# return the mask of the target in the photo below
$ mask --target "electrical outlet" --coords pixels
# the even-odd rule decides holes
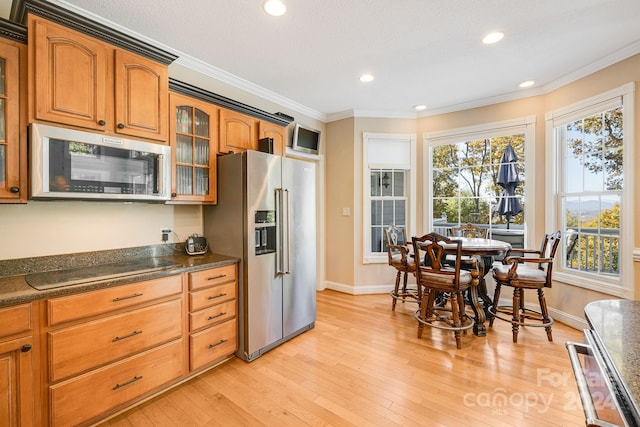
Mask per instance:
[[[168,228],[165,227],[161,228],[162,237],[162,241],[165,242],[167,242],[169,238],[169,233],[172,231]]]

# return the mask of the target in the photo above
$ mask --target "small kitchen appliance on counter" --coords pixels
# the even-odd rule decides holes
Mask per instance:
[[[206,253],[208,249],[207,241],[205,237],[197,235],[198,234],[193,234],[186,240],[185,245],[185,250],[188,255],[201,255]]]

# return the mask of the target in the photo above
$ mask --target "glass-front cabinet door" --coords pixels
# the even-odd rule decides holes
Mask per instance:
[[[211,104],[190,98],[179,94],[170,93],[170,110],[172,114],[170,128],[170,141],[173,159],[172,194],[171,202],[178,203],[193,203],[216,204],[216,165],[217,143],[217,107]]]
[[[20,63],[22,56],[26,54],[26,46],[8,40],[0,39],[0,203],[23,203],[27,202],[26,165],[26,142],[22,131],[20,103],[21,85]]]

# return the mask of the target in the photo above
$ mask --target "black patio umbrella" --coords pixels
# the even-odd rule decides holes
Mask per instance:
[[[509,144],[505,149],[502,155],[498,172],[498,176],[497,183],[504,189],[501,196],[496,210],[499,215],[506,217],[507,221],[507,230],[509,227],[511,218],[519,213],[523,210],[521,205],[517,197],[515,197],[515,191],[520,181],[516,167],[516,162],[518,158],[512,146]]]

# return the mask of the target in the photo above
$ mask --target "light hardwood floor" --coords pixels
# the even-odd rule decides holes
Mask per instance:
[[[102,426],[322,426],[584,426],[584,416],[565,347],[565,341],[582,341],[582,332],[558,323],[553,326],[554,343],[548,342],[542,328],[521,328],[518,344],[512,344],[511,325],[497,320],[484,338],[469,333],[463,336],[463,348],[457,351],[453,333],[426,327],[422,339],[416,339],[417,324],[412,315],[415,304],[398,304],[395,312],[391,312],[391,298],[387,295],[369,295],[353,296],[331,291],[318,292],[317,322],[315,328],[274,349],[250,363],[234,359],[174,389],[106,422]]]

